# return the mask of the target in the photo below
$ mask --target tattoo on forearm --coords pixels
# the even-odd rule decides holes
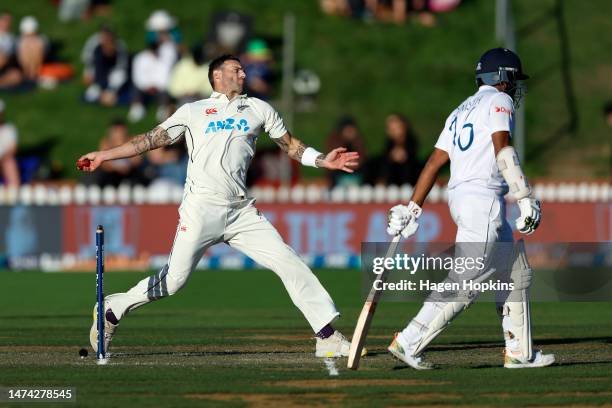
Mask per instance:
[[[157,127],[149,131],[142,135],[137,136],[132,139],[131,142],[134,147],[137,154],[141,154],[148,151],[153,150],[159,147],[168,145],[172,141],[167,131],[158,125]]]
[[[320,154],[315,160],[315,166],[318,167],[322,167],[323,162],[325,158],[325,156],[324,154]]]
[[[294,138],[289,135],[285,135],[285,136],[275,139],[274,140],[277,145],[293,159],[297,161],[301,162],[303,154],[308,147],[303,142],[296,138]]]
[[[297,148],[294,154],[293,153],[293,158],[297,161],[301,161],[303,154],[307,147],[305,144],[300,141],[299,142]]]

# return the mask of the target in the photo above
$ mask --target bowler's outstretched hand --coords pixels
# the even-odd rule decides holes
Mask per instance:
[[[349,173],[353,173],[355,168],[357,168],[359,163],[359,152],[347,152],[347,149],[343,147],[338,148],[334,149],[330,152],[321,160],[317,163],[317,167],[326,168],[332,170],[341,170]]]
[[[105,160],[103,152],[90,152],[80,157],[77,161],[77,169],[81,171],[92,172],[96,170]]]

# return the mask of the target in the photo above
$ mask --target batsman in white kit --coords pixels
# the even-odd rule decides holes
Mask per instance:
[[[497,311],[501,320],[505,342],[504,368],[545,367],[555,362],[554,356],[533,350],[528,292],[532,272],[526,257],[522,240],[512,246],[512,230],[505,217],[505,196],[508,192],[517,201],[520,212],[516,225],[518,232],[532,234],[539,225],[541,214],[540,202],[532,196],[531,189],[522,171],[516,151],[510,144],[515,109],[521,98],[521,81],[529,77],[523,73],[519,57],[509,49],[495,48],[484,53],[477,64],[476,71],[477,92],[465,100],[449,116],[428,161],[417,182],[409,205],[397,205],[390,210],[388,232],[392,235],[403,234],[405,238],[413,234],[421,212],[421,208],[436,179],[439,169],[449,161],[451,174],[448,186],[448,201],[451,215],[457,226],[455,249],[464,243],[474,243],[481,253],[476,255],[496,261],[502,251],[495,250],[506,246],[512,249],[504,263],[506,269],[495,271],[491,263],[480,271],[479,279],[496,272],[508,274],[516,285],[512,291],[498,291],[496,295]],[[423,351],[449,324],[452,320],[472,303],[476,297],[470,297],[461,301],[426,301],[418,313],[405,329],[396,335],[388,349],[394,356],[415,369],[430,369],[434,366],[424,359]]]
[[[347,355],[350,345],[344,336],[330,326],[339,314],[330,296],[313,273],[294,251],[286,244],[273,226],[254,206],[255,199],[248,197],[245,182],[247,170],[254,155],[257,137],[262,129],[292,158],[307,166],[352,172],[358,163],[358,153],[338,148],[325,155],[306,145],[287,131],[279,114],[265,101],[242,94],[244,81],[246,76],[239,59],[230,55],[224,55],[210,62],[208,75],[214,91],[209,98],[182,105],[171,117],[149,132],[136,136],[123,145],[109,150],[89,153],[81,157],[89,159],[90,164],[86,171],[94,171],[103,161],[131,157],[185,139],[189,156],[184,196],[179,209],[179,220],[173,245],[166,265],[157,273],[141,281],[127,292],[108,295],[105,300],[105,349],[109,346],[120,320],[129,312],[152,301],[174,294],[183,287],[207,248],[218,243],[226,243],[278,274],[293,302],[303,314],[316,334],[316,357],[338,357]],[[96,350],[97,324],[94,306],[94,320],[90,333],[91,346]]]

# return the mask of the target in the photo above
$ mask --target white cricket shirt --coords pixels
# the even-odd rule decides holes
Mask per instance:
[[[257,138],[262,129],[272,138],[282,137],[287,131],[279,114],[266,102],[259,99],[242,95],[235,97],[230,101],[224,94],[213,92],[209,98],[182,105],[176,112],[159,126],[167,130],[174,142],[184,135],[189,155],[186,185],[193,191],[210,191],[228,197],[247,196],[246,173],[255,152]]]
[[[448,118],[435,146],[436,148],[446,151],[449,155],[451,163],[451,175],[448,185],[449,190],[468,183],[469,187],[491,192],[500,195],[506,195],[508,187],[497,166],[491,134],[498,131],[507,131],[512,133],[514,112],[513,102],[511,97],[491,86],[482,85],[476,93],[468,98],[452,112]]]

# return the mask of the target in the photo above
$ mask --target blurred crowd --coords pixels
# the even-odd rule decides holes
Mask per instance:
[[[70,70],[69,66],[53,64],[52,48],[48,38],[39,31],[39,24],[36,18],[32,16],[25,16],[19,21],[18,34],[13,34],[13,18],[11,14],[3,11],[0,15],[0,91],[11,92],[17,92],[31,89],[37,85],[53,84],[54,78],[62,78],[71,75],[71,72],[65,72],[66,69]]]
[[[461,0],[320,0],[320,5],[323,12],[329,15],[336,15],[348,17],[368,22],[376,21],[403,24],[411,19],[426,27],[431,27],[436,25],[437,21],[436,14],[452,11],[461,4]]]
[[[81,57],[84,67],[83,80],[87,87],[83,97],[86,102],[110,106],[118,104],[130,105],[127,118],[130,122],[138,122],[144,118],[148,108],[154,108],[157,121],[163,121],[181,104],[208,97],[212,90],[208,77],[208,62],[221,53],[241,55],[248,75],[247,92],[262,99],[269,99],[272,89],[272,53],[265,40],[252,36],[250,17],[234,12],[221,12],[214,15],[210,23],[211,30],[206,37],[190,47],[185,44],[177,19],[165,10],[155,10],[144,23],[144,48],[131,55],[123,40],[110,27],[104,26],[86,41]]]
[[[17,129],[14,124],[6,121],[5,116],[5,105],[4,101],[0,100],[0,174],[3,179],[5,185],[18,187],[20,184],[20,175],[18,169],[16,158],[17,144],[18,136]]]
[[[83,65],[82,77],[83,89],[82,102],[103,107],[126,106],[125,120],[119,119],[113,121],[99,143],[99,148],[113,147],[127,140],[128,134],[127,122],[136,123],[144,119],[148,112],[154,112],[157,123],[163,121],[182,104],[208,97],[212,91],[208,78],[208,62],[224,52],[239,55],[247,72],[246,93],[262,99],[270,99],[275,82],[273,54],[268,42],[255,36],[252,29],[252,17],[231,11],[220,11],[211,16],[208,32],[197,42],[190,47],[184,43],[179,21],[166,10],[155,10],[143,21],[142,34],[144,48],[131,51],[117,31],[111,25],[103,25],[83,43],[80,59]],[[54,42],[40,32],[38,20],[33,16],[22,17],[18,25],[18,34],[14,33],[13,14],[4,11],[0,15],[0,93],[28,92],[39,87],[53,87],[62,81],[74,77],[73,66],[57,60]],[[93,175],[84,175],[82,182],[102,185],[168,183],[184,184],[186,156],[184,144],[150,152],[145,158],[109,163]],[[32,180],[36,173],[24,168],[32,163],[18,154],[16,127],[3,119],[5,104],[2,102],[0,132],[1,182],[14,185]],[[108,0],[56,0],[59,21],[86,20],[93,16],[107,16],[112,14],[112,2]]]
[[[82,63],[83,102],[104,107],[125,106],[126,117],[112,120],[98,144],[97,149],[109,149],[125,142],[129,139],[128,123],[140,122],[150,111],[160,123],[184,103],[208,97],[212,90],[208,77],[208,62],[221,53],[240,55],[247,76],[245,93],[266,100],[275,92],[276,80],[273,55],[269,42],[253,34],[253,18],[236,12],[220,11],[211,16],[208,32],[192,46],[185,44],[179,22],[169,11],[161,9],[152,12],[142,24],[143,49],[130,50],[118,32],[111,25],[103,25],[83,43],[80,59]],[[331,186],[357,184],[413,184],[420,170],[417,154],[417,138],[408,119],[399,113],[392,113],[385,120],[385,147],[379,155],[369,153],[359,127],[354,118],[347,116],[340,118],[327,140],[327,149],[343,146],[359,152],[362,158],[362,166],[353,174],[328,173],[328,181]],[[72,67],[56,59],[52,41],[41,32],[37,19],[33,16],[22,17],[18,25],[18,33],[13,33],[13,16],[5,11],[0,16],[0,92],[16,92],[54,85],[72,76]],[[183,184],[186,176],[187,153],[184,144],[179,144],[149,152],[145,156],[105,163],[99,171],[82,175],[81,182],[101,186],[126,184]],[[4,119],[5,103],[0,105],[0,168],[3,182],[14,186],[35,178],[36,161],[19,155],[17,127]],[[275,147],[260,148],[252,163],[248,176],[249,185],[268,185],[295,184],[299,182],[299,164],[289,160]],[[107,16],[112,14],[112,2],[108,0],[56,0],[59,21],[86,20],[93,16]],[[325,11],[347,15],[371,12],[376,15],[388,6],[397,7],[396,1],[389,2],[368,0],[362,1],[322,1]],[[423,2],[428,8],[436,2]],[[419,2],[411,1],[407,9]]]
[[[232,11],[220,11],[211,16],[208,30],[195,44],[185,45],[179,21],[169,11],[160,9],[152,12],[142,23],[142,49],[130,50],[118,32],[111,25],[103,25],[83,42],[81,54],[83,91],[81,96],[82,102],[106,107],[125,106],[125,116],[112,121],[98,143],[97,149],[109,149],[125,142],[129,139],[128,123],[140,122],[150,112],[160,123],[182,104],[208,97],[212,90],[208,77],[208,62],[222,53],[231,53],[240,56],[247,75],[245,93],[266,100],[276,93],[277,80],[271,43],[253,34],[253,17]],[[357,120],[349,115],[340,117],[326,140],[326,150],[342,146],[360,153],[361,165],[354,173],[331,172],[326,175],[329,186],[369,185],[414,185],[423,165],[419,159],[418,138],[409,119],[403,114],[395,112],[384,118],[383,146],[380,152],[369,151]],[[55,58],[54,43],[41,32],[37,19],[33,15],[20,18],[15,31],[13,17],[8,11],[0,15],[0,92],[18,92],[42,86],[51,86],[73,76],[73,68]],[[187,154],[184,144],[179,143],[138,157],[105,163],[99,171],[85,174],[80,182],[99,185],[142,184],[183,185],[186,175]],[[324,13],[361,19],[403,23],[414,15],[424,25],[435,25],[435,14],[452,10],[459,5],[460,0],[320,0]],[[6,104],[0,99],[0,182],[16,186],[35,177],[36,160],[19,153],[17,127],[5,118]],[[259,148],[248,174],[248,185],[268,185],[295,184],[299,182],[299,163],[290,161],[275,147]],[[86,20],[93,16],[107,16],[112,14],[112,0],[56,0],[59,21]],[[612,108],[606,106],[606,114],[609,119]]]
[[[384,135],[384,149],[378,154],[368,154],[363,137],[357,123],[354,118],[347,116],[340,118],[335,129],[329,136],[327,140],[328,149],[343,147],[360,153],[360,160],[361,164],[358,170],[353,173],[332,172],[328,176],[330,186],[345,185],[360,185],[364,184],[377,185],[396,185],[400,186],[406,184],[414,185],[422,168],[418,155],[418,144],[417,137],[409,120],[400,113],[391,113],[385,118]]]
[[[220,54],[229,53],[240,56],[247,75],[245,93],[266,100],[275,93],[275,65],[271,44],[253,33],[253,17],[232,11],[221,11],[212,15],[208,25],[209,29],[195,44],[185,44],[178,19],[166,10],[153,10],[142,24],[143,48],[131,51],[118,32],[110,25],[103,25],[83,43],[80,58],[82,64],[83,102],[104,107],[125,106],[125,117],[113,120],[97,145],[97,149],[108,149],[126,142],[129,137],[128,123],[140,122],[150,112],[161,123],[181,104],[208,97],[212,90],[208,77],[208,62]],[[393,184],[397,185],[414,184],[422,166],[418,157],[418,139],[408,118],[400,113],[391,113],[384,120],[384,148],[378,153],[369,152],[356,119],[348,115],[340,118],[327,139],[327,150],[342,146],[360,153],[362,165],[354,174],[331,172],[326,176],[330,186]],[[14,33],[12,14],[5,12],[0,15],[0,92],[17,92],[55,84],[73,76],[72,67],[56,59],[53,42],[41,32],[37,19],[33,16],[22,17],[18,25],[18,33]],[[183,185],[186,175],[187,155],[184,142],[149,152],[145,156],[105,163],[97,172],[84,174],[80,182],[102,186],[137,185]],[[401,22],[414,12],[425,23],[429,14],[452,10],[460,0],[321,0],[323,12],[357,18]],[[17,127],[4,119],[5,103],[0,103],[0,169],[3,182],[12,185],[28,182],[35,176],[31,168],[37,164],[29,158],[19,156]],[[299,182],[299,163],[288,160],[278,147],[260,148],[253,161],[247,179],[249,185],[268,185],[295,184]],[[113,13],[111,0],[54,0],[58,7],[59,21],[86,20],[93,16],[107,16]]]
[[[86,41],[81,57],[84,65],[83,80],[86,86],[83,98],[86,102],[109,106],[120,104],[128,105],[127,121],[134,123],[143,119],[149,109],[154,110],[157,123],[163,121],[182,104],[208,97],[212,91],[208,76],[208,64],[215,56],[225,53],[240,55],[247,73],[246,92],[261,99],[269,99],[273,90],[272,51],[264,40],[253,35],[251,18],[235,12],[220,12],[213,15],[208,35],[188,49],[184,43],[177,19],[165,10],[155,10],[144,23],[145,48],[131,55],[125,44],[110,27],[104,26]],[[138,184],[172,184],[183,185],[186,177],[187,154],[183,142],[175,145],[149,152],[145,157],[105,164],[101,171],[84,176],[83,182],[101,185]],[[106,136],[100,143],[100,150],[120,145],[128,138],[127,124],[120,119],[112,123]]]

